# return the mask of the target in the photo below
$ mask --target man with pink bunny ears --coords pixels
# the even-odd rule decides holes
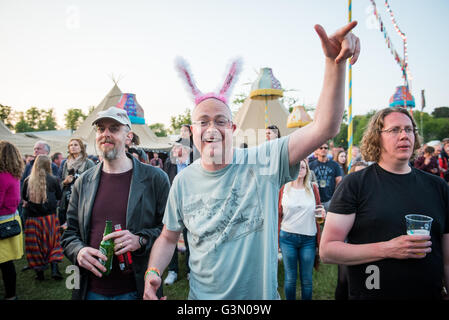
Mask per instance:
[[[248,149],[234,149],[232,143],[235,126],[228,103],[232,87],[239,73],[240,64],[238,60],[232,63],[222,88],[217,92],[203,94],[197,87],[186,63],[179,58],[177,68],[193,96],[195,107],[192,112],[192,130],[194,143],[202,157],[177,175],[171,188],[164,217],[164,227],[152,250],[146,275],[144,299],[157,299],[155,292],[161,286],[161,276],[170,261],[179,236],[185,226],[188,231],[188,240],[190,248],[190,286],[189,299],[279,299],[277,288],[277,205],[279,188],[284,184],[296,178],[300,161],[323,143],[338,133],[344,109],[346,59],[351,58],[351,64],[355,63],[360,53],[359,39],[350,32],[358,23],[351,22],[328,37],[325,31],[319,24],[314,27],[321,41],[325,59],[325,70],[323,88],[318,103],[313,122],[289,135]]]

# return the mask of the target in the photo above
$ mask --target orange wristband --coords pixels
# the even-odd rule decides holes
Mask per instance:
[[[153,273],[157,275],[158,277],[162,277],[160,275],[160,271],[156,268],[150,268],[148,269],[147,270],[145,274],[144,279],[145,281],[146,279],[146,278],[149,273]]]

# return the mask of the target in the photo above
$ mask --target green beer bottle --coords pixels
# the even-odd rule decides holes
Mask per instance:
[[[112,263],[114,255],[114,241],[115,240],[111,239],[106,241],[102,240],[100,244],[99,251],[104,255],[107,257],[107,261],[103,261],[102,259],[99,259],[100,263],[108,269],[104,272],[101,273],[105,276],[109,275],[112,269]],[[104,232],[103,237],[107,235],[112,232],[112,221],[108,220],[106,220],[106,224]]]

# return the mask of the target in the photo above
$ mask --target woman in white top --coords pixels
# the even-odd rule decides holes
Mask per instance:
[[[316,222],[315,215],[316,200],[314,191],[314,187],[311,181],[311,174],[307,162],[303,160],[300,165],[300,170],[297,179],[288,183],[283,187],[281,203],[282,217],[280,236],[279,240],[282,253],[285,274],[284,279],[284,285],[285,295],[287,300],[296,300],[296,295],[297,270],[299,263],[302,299],[307,300],[312,300],[312,277],[317,245],[317,232],[319,229]]]

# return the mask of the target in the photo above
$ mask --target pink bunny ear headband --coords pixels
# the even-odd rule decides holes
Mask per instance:
[[[219,100],[228,105],[228,101],[230,97],[232,89],[236,82],[239,74],[241,72],[242,62],[240,58],[235,59],[230,66],[224,82],[221,88],[217,93],[215,92],[203,93],[197,88],[187,62],[183,58],[179,57],[176,60],[176,68],[180,75],[182,79],[186,82],[188,91],[192,93],[193,99],[194,97],[195,106],[206,99],[210,98],[214,98]]]

